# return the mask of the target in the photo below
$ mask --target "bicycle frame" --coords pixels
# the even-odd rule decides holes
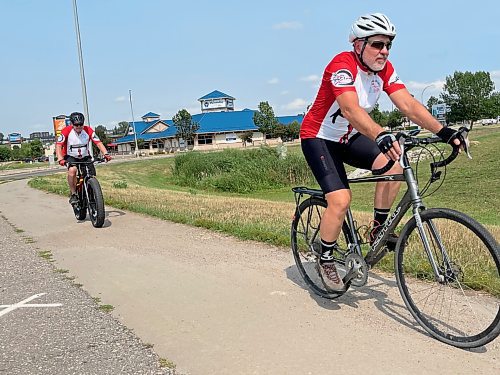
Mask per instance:
[[[370,249],[364,258],[367,265],[371,268],[379,262],[388,252],[384,246],[390,236],[411,207],[426,252],[433,269],[436,279],[442,281],[444,277],[440,272],[436,263],[435,258],[430,249],[429,241],[425,232],[419,213],[425,209],[419,191],[418,184],[404,149],[404,144],[400,144],[403,151],[402,157],[399,162],[403,169],[403,174],[397,174],[350,179],[348,183],[379,182],[405,181],[407,185],[407,190],[402,198],[389,216],[384,226],[375,239]],[[346,217],[352,236],[355,242],[352,247],[357,254],[362,256],[361,247],[358,236],[355,232],[355,227],[352,213],[349,208]],[[444,259],[447,264],[449,263],[447,254],[440,240],[439,247]],[[439,240],[438,231],[430,221],[430,229]]]

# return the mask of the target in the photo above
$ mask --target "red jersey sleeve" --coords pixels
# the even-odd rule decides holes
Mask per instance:
[[[329,78],[333,92],[336,97],[347,91],[356,91],[354,84],[357,72],[357,65],[351,53],[347,52],[343,52],[334,57],[334,58],[326,68],[325,71],[325,76],[329,76]]]
[[[88,126],[84,126],[84,130],[89,136],[93,143],[97,145],[99,143],[101,143],[101,140],[92,128]]]

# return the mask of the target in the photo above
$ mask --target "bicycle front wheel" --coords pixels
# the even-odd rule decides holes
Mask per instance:
[[[85,201],[84,193],[83,189],[80,188],[80,189],[77,194],[78,194],[79,202],[75,205],[73,205],[73,209],[76,219],[80,221],[85,219],[87,214],[87,208],[85,204],[86,200]]]
[[[317,269],[317,262],[321,254],[321,249],[319,228],[322,216],[327,206],[327,202],[323,199],[312,197],[305,200],[300,204],[292,222],[291,233],[291,243],[292,251],[296,265],[300,274],[307,285],[312,291],[322,297],[332,299],[338,297],[344,293],[334,293],[325,288]],[[337,241],[339,245],[340,252],[334,254],[336,258],[336,264],[345,265],[344,259],[351,237],[347,223],[344,222],[341,235]]]
[[[103,194],[99,183],[95,177],[89,178],[87,183],[88,195],[88,207],[91,221],[93,226],[100,229],[103,225],[105,220],[105,211]]]
[[[464,348],[479,347],[495,339],[500,332],[500,256],[497,242],[485,228],[467,215],[448,209],[430,209],[420,212],[423,228],[421,234],[414,217],[407,223],[400,234],[395,262],[396,275],[399,289],[406,306],[417,321],[429,334],[441,341],[454,346]],[[437,267],[437,277],[433,267],[433,262]],[[427,252],[424,243],[429,244]]]

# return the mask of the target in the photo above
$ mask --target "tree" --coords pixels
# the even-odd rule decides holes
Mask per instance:
[[[454,122],[466,120],[472,123],[478,120],[484,112],[487,102],[491,97],[494,88],[494,84],[490,77],[490,73],[481,71],[473,73],[469,72],[460,72],[456,71],[452,76],[447,76],[443,91],[440,95],[441,99],[450,107],[451,111],[447,116],[447,120]]]
[[[127,135],[126,133],[128,129],[129,125],[130,124],[126,121],[122,121],[118,123],[118,127],[115,127],[113,130],[113,134],[116,135]]]
[[[44,155],[44,148],[42,143],[39,139],[35,139],[28,144],[26,144],[29,148],[29,150],[27,150],[27,156],[31,158],[31,159],[35,159],[40,157]]]
[[[10,148],[6,146],[0,146],[0,161],[7,161],[11,159],[11,155],[12,153]]]
[[[251,131],[246,131],[248,132],[241,133],[239,136],[242,141],[245,146],[247,142],[252,142],[253,132]]]
[[[287,129],[287,133],[288,137],[292,140],[297,139],[299,138],[300,128],[300,124],[298,121],[294,120],[292,123],[288,124]]]
[[[102,125],[99,125],[95,128],[95,132],[103,144],[106,146],[110,143],[111,143],[111,139],[107,136],[107,131],[106,127]]]
[[[11,153],[11,159],[14,160],[20,160],[22,159],[21,150],[19,146],[18,145],[14,145],[12,148]]]
[[[482,116],[482,118],[498,118],[496,117],[500,115],[500,92],[493,92],[489,99],[485,101],[484,112]]]
[[[427,104],[427,108],[430,113],[432,113],[432,106],[434,105],[443,103],[443,101],[433,96],[432,96],[428,99]]]
[[[3,142],[4,136],[4,134],[0,132],[0,143]]]
[[[387,126],[392,130],[402,125],[403,119],[402,113],[397,109],[396,109],[389,113],[387,121]]]
[[[387,126],[388,117],[388,113],[386,111],[382,112],[379,109],[379,104],[377,103],[369,115],[376,123],[383,127]]]
[[[254,113],[253,119],[254,123],[258,129],[264,136],[264,144],[266,141],[266,136],[268,135],[273,138],[276,129],[278,125],[278,121],[274,114],[274,111],[267,101],[264,102],[260,102],[258,108],[259,110]]]
[[[188,111],[182,108],[172,119],[173,122],[176,127],[176,137],[179,139],[184,139],[188,144],[193,144],[196,133],[199,129],[199,124],[191,119],[193,118]]]

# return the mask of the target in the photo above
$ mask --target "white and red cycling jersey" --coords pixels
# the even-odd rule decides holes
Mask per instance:
[[[63,155],[68,155],[77,158],[82,158],[87,156],[91,156],[89,144],[90,144],[91,139],[96,145],[102,142],[92,128],[88,126],[84,126],[80,134],[75,131],[72,125],[64,127],[57,139],[56,144],[62,146],[62,151]]]
[[[320,138],[337,142],[345,143],[357,132],[342,115],[336,98],[345,91],[357,91],[360,106],[370,114],[377,102],[383,90],[389,95],[394,92],[405,87],[397,75],[391,63],[387,61],[384,69],[376,73],[370,72],[359,63],[354,52],[342,52],[333,58],[331,62],[326,66],[318,93],[312,105],[306,114],[301,125],[300,135],[301,139],[310,138]]]

